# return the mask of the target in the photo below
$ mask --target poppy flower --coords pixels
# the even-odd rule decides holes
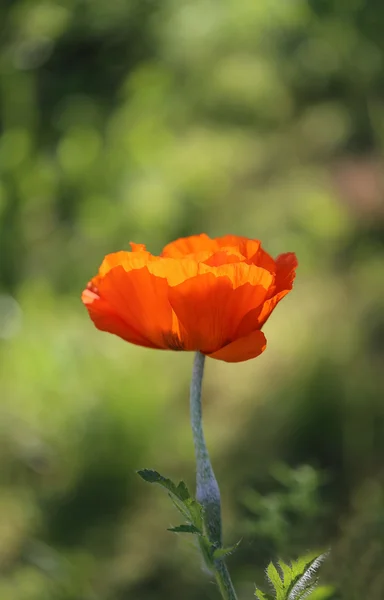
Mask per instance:
[[[154,256],[148,252],[143,244],[130,243],[132,251],[122,251],[107,255],[102,263],[98,273],[89,283],[82,295],[82,300],[97,328],[114,334],[131,343],[150,348],[174,350],[198,351],[213,358],[229,362],[238,362],[254,358],[263,352],[266,346],[266,339],[261,329],[278,303],[292,288],[297,261],[294,253],[282,254],[275,260],[262,249],[260,241],[231,235],[213,239],[202,234],[176,240],[165,247],[160,256]]]

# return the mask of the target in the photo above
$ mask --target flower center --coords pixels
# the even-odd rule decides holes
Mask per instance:
[[[179,351],[181,351],[185,349],[183,344],[176,332],[171,331],[163,333],[163,337],[164,343],[170,350]]]

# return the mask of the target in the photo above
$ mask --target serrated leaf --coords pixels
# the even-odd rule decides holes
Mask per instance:
[[[267,576],[274,589],[276,593],[276,600],[285,600],[283,595],[284,589],[284,585],[282,581],[281,577],[272,561],[268,566],[266,570]]]
[[[312,557],[308,560],[308,555],[293,563],[292,570],[295,576],[288,590],[288,600],[301,600],[308,597],[315,588],[317,584],[317,577],[316,575],[317,571],[328,554],[324,553],[319,556]]]
[[[173,495],[174,494],[168,493],[169,497],[174,505],[180,513],[184,516],[186,520],[191,520],[191,517],[190,512],[182,501],[178,498]]]
[[[292,581],[292,569],[291,565],[287,564],[282,560],[281,559],[277,561],[277,563],[282,573],[283,582],[284,586],[285,587],[289,586]]]
[[[138,470],[137,472],[140,477],[145,481],[151,483],[156,483],[166,489],[183,502],[190,498],[190,494],[186,485],[182,480],[177,486],[168,478],[166,478],[154,470],[148,469]]]
[[[275,595],[273,597],[257,590],[255,594],[260,600],[303,600],[307,598],[311,598],[319,588],[317,588],[317,571],[323,561],[327,557],[327,553],[319,555],[312,553],[302,557],[288,564],[281,560],[276,563],[281,572],[281,574],[273,563],[269,564],[266,571],[269,580],[274,589]]]
[[[265,593],[260,590],[256,589],[255,591],[255,595],[258,600],[276,600],[269,594]]]
[[[141,477],[146,481],[150,483],[154,483],[159,481],[162,477],[158,472],[150,469],[142,469],[137,471],[137,474]]]
[[[178,497],[179,499],[184,501],[190,498],[191,498],[191,496],[187,487],[184,481],[180,481],[177,487],[177,491]]]
[[[171,528],[167,530],[172,532],[179,533],[189,533],[193,534],[202,535],[202,534],[201,530],[200,530],[192,524],[184,524]]]
[[[218,560],[223,558],[234,553],[237,549],[239,546],[241,542],[241,540],[240,539],[237,543],[229,547],[225,548],[216,548],[213,553],[213,558],[214,560]]]
[[[203,521],[203,508],[196,500],[192,498],[185,483],[181,480],[177,486],[169,479],[166,478],[154,470],[148,469],[138,471],[139,476],[146,482],[158,484],[167,490],[174,505],[188,522],[187,524],[181,526],[183,529],[176,528],[178,532],[198,533],[202,535],[204,530]],[[175,532],[175,529],[170,530]]]
[[[156,483],[167,489],[178,497],[177,487],[170,479],[166,478],[154,470],[148,469],[138,470],[137,472],[142,478],[145,481],[151,483]]]
[[[291,567],[292,575],[295,578],[302,575],[318,557],[317,552],[312,554],[308,554],[298,558],[296,561],[292,561]]]
[[[157,483],[164,486],[168,488],[176,489],[176,487],[171,480],[167,479],[156,471],[151,469],[144,469],[136,471],[146,482],[153,483]]]

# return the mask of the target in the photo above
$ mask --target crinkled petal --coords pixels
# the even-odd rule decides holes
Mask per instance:
[[[297,256],[293,253],[286,253],[278,256],[276,260],[276,281],[275,279],[276,291],[279,292],[285,290],[291,290],[295,276],[295,271],[298,265]]]
[[[266,322],[277,305],[283,298],[283,297],[289,293],[289,290],[285,290],[276,294],[270,299],[266,300],[257,318],[258,323],[258,327],[261,328]]]
[[[202,262],[210,266],[221,266],[227,264],[235,263],[244,261],[244,256],[235,248],[228,248],[220,250],[212,254]]]
[[[116,267],[122,267],[125,271],[129,271],[133,269],[138,269],[144,267],[149,261],[157,259],[157,257],[153,257],[150,253],[145,251],[137,252],[120,251],[106,255],[99,269],[98,278],[103,277],[110,271]]]
[[[199,271],[199,265],[195,260],[188,258],[179,259],[165,258],[160,258],[159,260],[150,262],[147,265],[148,270],[152,275],[166,279],[169,285],[173,286],[181,283],[186,280],[196,276]]]
[[[160,256],[174,258],[181,258],[194,253],[205,251],[214,251],[218,249],[217,243],[205,234],[201,234],[184,238],[180,238],[166,245]]]
[[[259,241],[231,235],[213,239],[202,234],[177,240],[166,246],[160,257],[151,255],[143,244],[131,243],[132,252],[116,252],[106,256],[97,275],[90,283],[82,298],[96,327],[115,334],[132,343],[148,347],[181,350],[199,350],[212,357],[230,362],[246,360],[260,354],[265,347],[265,339],[260,330],[277,304],[292,288],[297,261],[293,253],[282,254],[275,260],[263,250]]]
[[[173,312],[168,300],[168,284],[165,278],[157,277],[150,273],[147,267],[127,271],[121,266],[117,266],[109,271],[98,283],[98,293],[103,302],[104,309],[118,316],[125,324],[128,329],[139,334],[143,340],[148,340],[153,347],[162,348],[168,348],[166,336],[172,333],[177,334]]]
[[[298,262],[295,253],[287,253],[279,256],[276,260],[277,269],[275,283],[271,289],[269,295],[270,297],[266,300],[258,317],[259,325],[260,329],[263,326],[277,305],[289,292],[292,288],[295,275],[295,270],[298,266]]]
[[[186,332],[186,350],[198,350],[209,354],[219,349],[235,339],[236,332],[243,317],[251,310],[263,304],[273,278],[269,272],[254,266],[243,263],[237,263],[214,268],[209,272],[200,273],[178,285],[169,288],[169,301],[178,319]],[[204,264],[200,266],[209,269]]]
[[[203,233],[203,234],[191,236],[184,238],[180,238],[175,241],[168,244],[164,248],[161,255],[173,258],[181,258],[188,255],[206,251],[214,253],[223,248],[231,247],[237,250],[239,249],[239,244],[247,240],[247,238],[233,235],[228,235],[216,238],[211,238]]]
[[[130,325],[121,317],[116,313],[110,305],[97,294],[87,289],[82,292],[82,300],[87,309],[90,316],[96,328],[102,331],[108,332],[118,336],[128,342],[138,345],[150,348],[157,348],[158,346],[153,343]]]

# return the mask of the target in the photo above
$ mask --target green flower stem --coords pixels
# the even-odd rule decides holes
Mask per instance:
[[[191,385],[190,403],[191,415],[191,421],[195,448],[196,462],[196,499],[204,508],[205,521],[208,537],[211,543],[220,548],[222,544],[221,517],[221,504],[219,487],[213,471],[205,441],[202,425],[202,413],[201,392],[204,369],[205,357],[202,353],[197,352],[195,356]]]
[[[209,540],[215,548],[220,548],[222,544],[221,504],[219,487],[213,471],[205,441],[202,424],[202,409],[201,396],[202,382],[204,370],[205,356],[198,351],[195,356],[190,391],[190,402],[191,420],[196,460],[196,499],[204,507],[204,523]],[[238,600],[228,571],[223,559],[211,561],[208,566],[214,569],[216,580],[222,596],[224,600]]]
[[[229,572],[223,559],[214,562],[215,572],[215,578],[222,596],[223,600],[237,600],[237,596],[235,590],[233,586]]]

